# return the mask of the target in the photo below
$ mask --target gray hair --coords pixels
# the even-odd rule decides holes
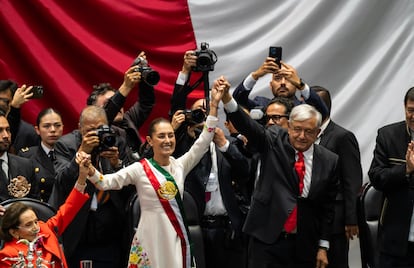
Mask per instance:
[[[320,113],[312,106],[307,104],[299,104],[301,105],[296,105],[292,110],[290,114],[289,121],[291,123],[294,121],[304,121],[312,118],[316,118],[317,122],[317,127],[320,127],[322,122],[322,117]]]
[[[79,124],[81,126],[83,126],[85,120],[94,120],[92,119],[98,120],[103,119],[107,125],[107,118],[105,110],[101,107],[96,106],[92,105],[90,105],[88,106],[82,110],[80,117]]]

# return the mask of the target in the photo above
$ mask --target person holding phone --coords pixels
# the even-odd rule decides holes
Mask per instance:
[[[30,100],[33,95],[31,91],[33,87],[32,86],[22,85],[20,88],[14,80],[0,80],[0,108],[6,115],[10,125],[11,134],[12,138],[11,142],[12,142],[9,152],[14,153],[25,147],[36,146],[39,144],[40,139],[32,125],[22,119],[21,118],[21,107]]]
[[[249,109],[250,110],[256,107],[266,107],[271,99],[263,96],[257,96],[253,99],[250,99],[249,96],[258,80],[268,74],[272,74],[272,78],[269,84],[269,86],[274,97],[285,97],[291,99],[295,105],[302,103],[306,103],[312,105],[321,113],[323,118],[326,118],[329,112],[326,106],[317,94],[303,81],[294,67],[281,60],[281,48],[277,49],[277,47],[269,47],[269,55],[258,69],[249,74],[238,86],[233,92],[233,96],[240,105]],[[280,66],[277,64],[280,59]],[[275,59],[274,56],[280,56]]]

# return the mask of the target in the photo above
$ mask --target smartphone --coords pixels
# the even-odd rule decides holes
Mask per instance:
[[[281,68],[281,64],[280,62],[282,59],[282,47],[276,47],[272,46],[270,47],[269,48],[269,57],[275,58],[276,63],[278,64],[279,68]]]
[[[30,98],[33,99],[39,99],[43,97],[44,89],[43,91],[43,86],[37,85],[32,87],[31,91],[33,94],[34,95]]]

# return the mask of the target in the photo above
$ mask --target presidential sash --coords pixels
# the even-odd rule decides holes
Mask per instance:
[[[152,159],[141,159],[140,162],[160,201],[169,219],[181,241],[181,245],[183,260],[183,268],[191,267],[191,252],[189,232],[185,219],[184,208],[179,190],[172,175],[160,166]],[[164,176],[164,178],[156,176],[151,168],[151,165]]]

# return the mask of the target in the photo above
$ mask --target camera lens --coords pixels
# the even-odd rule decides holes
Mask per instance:
[[[104,134],[102,137],[102,142],[105,146],[110,147],[111,147],[115,146],[116,140],[115,136],[111,133],[107,133],[109,134]]]
[[[210,55],[207,53],[200,53],[200,55],[198,57],[198,62],[197,62],[200,67],[204,69],[209,69],[213,62]]]
[[[160,79],[160,77],[159,73],[151,69],[147,69],[143,71],[142,74],[143,79],[148,85],[153,86],[157,85]]]

